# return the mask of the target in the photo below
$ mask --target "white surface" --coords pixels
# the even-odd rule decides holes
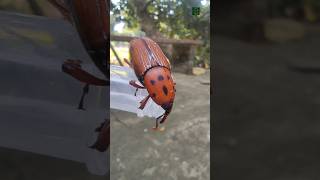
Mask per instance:
[[[140,117],[146,116],[149,117],[158,117],[164,113],[164,110],[158,105],[150,98],[149,98],[148,102],[143,110],[141,110],[138,108],[140,105],[140,101],[146,97],[148,93],[146,89],[139,89],[136,96],[134,96],[136,89],[129,84],[129,80],[135,80],[139,83],[135,74],[133,70],[130,67],[112,65],[110,67],[110,80],[111,78],[110,87],[110,108],[135,113]]]

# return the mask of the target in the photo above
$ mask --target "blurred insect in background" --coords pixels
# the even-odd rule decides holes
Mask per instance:
[[[84,110],[84,97],[89,91],[89,85],[102,86],[109,86],[110,84],[109,64],[107,60],[109,56],[109,37],[110,33],[109,22],[109,0],[97,0],[93,1],[89,0],[49,0],[51,4],[55,6],[62,14],[66,20],[67,20],[76,27],[82,41],[82,42],[91,58],[93,62],[105,76],[105,80],[94,76],[82,69],[81,64],[81,60],[75,60],[67,59],[62,65],[62,71],[70,75],[76,79],[84,83],[83,92],[79,103],[78,108]],[[104,123],[95,131],[99,133],[96,143],[90,147],[102,152],[106,151],[109,146],[110,130],[110,123],[107,118]]]
[[[134,71],[141,85],[132,79],[129,84],[136,88],[136,93],[138,89],[145,89],[148,91],[149,95],[143,99],[140,103],[139,109],[143,109],[147,103],[150,97],[151,97],[153,101],[164,109],[165,113],[157,118],[156,119],[156,126],[152,129],[157,130],[159,126],[158,121],[161,117],[162,118],[160,122],[161,123],[165,122],[172,109],[176,91],[175,87],[175,83],[173,80],[171,72],[171,67],[170,63],[168,59],[164,54],[158,44],[149,38],[143,37],[145,38],[141,38],[133,39],[130,43],[130,53],[131,61],[125,60]]]

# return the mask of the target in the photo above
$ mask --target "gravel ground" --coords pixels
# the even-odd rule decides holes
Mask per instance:
[[[209,160],[210,156],[210,125],[209,106],[210,102],[209,97],[209,85],[204,84],[209,81],[209,71],[205,74],[200,76],[191,76],[177,73],[173,75],[177,84],[177,92],[173,110],[165,124],[165,132],[156,132],[151,129],[154,125],[155,121],[151,118],[139,118],[134,114],[115,110],[111,111],[111,179],[124,180],[152,179],[153,180],[174,180],[181,179],[206,180],[210,179],[210,164]]]

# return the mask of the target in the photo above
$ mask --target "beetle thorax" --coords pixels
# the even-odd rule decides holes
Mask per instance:
[[[144,84],[147,90],[154,102],[161,106],[167,107],[168,106],[172,105],[174,100],[175,94],[175,89],[173,79],[172,79],[170,70],[164,67],[158,66],[159,67],[154,67],[148,70],[144,76]]]

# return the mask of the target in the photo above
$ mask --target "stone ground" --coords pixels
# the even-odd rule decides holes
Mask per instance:
[[[155,132],[150,129],[155,124],[152,118],[138,118],[135,114],[119,111],[112,111],[111,118],[111,180],[118,180],[153,179],[151,180],[190,179],[205,180],[210,179],[209,174],[210,164],[209,160],[210,156],[209,149],[210,136],[209,127],[209,86],[205,84],[210,80],[208,71],[205,75],[199,76],[190,76],[182,74],[175,74],[175,78],[177,83],[177,94],[174,109],[165,125],[166,129],[164,132]],[[107,177],[96,176],[89,174],[84,164],[74,162],[31,153],[4,148],[0,148],[0,179],[9,180],[35,180],[33,179],[60,180],[74,179],[83,180],[106,180]]]
[[[210,127],[209,106],[210,102],[209,95],[209,85],[205,84],[210,80],[209,71],[205,74],[200,76],[193,76],[176,73],[174,75],[177,85],[177,92],[173,110],[164,126],[166,128],[164,132],[156,132],[151,129],[155,123],[154,119],[148,118],[139,118],[134,114],[121,111],[111,110],[111,179],[124,180],[137,180],[141,179],[164,180],[177,180],[179,179],[206,180],[210,179],[210,164],[209,160],[210,156]]]
[[[215,36],[214,62],[215,66],[215,82],[212,117],[214,121],[214,136],[213,140],[215,144],[213,148],[213,172],[212,176],[217,180],[258,180],[314,180],[320,178],[320,103],[320,53],[319,49],[320,41],[320,31],[316,32],[309,32],[305,38],[301,40],[282,44],[250,44],[226,38]],[[293,66],[306,68],[310,67],[318,68],[318,73],[311,73],[294,70]]]

